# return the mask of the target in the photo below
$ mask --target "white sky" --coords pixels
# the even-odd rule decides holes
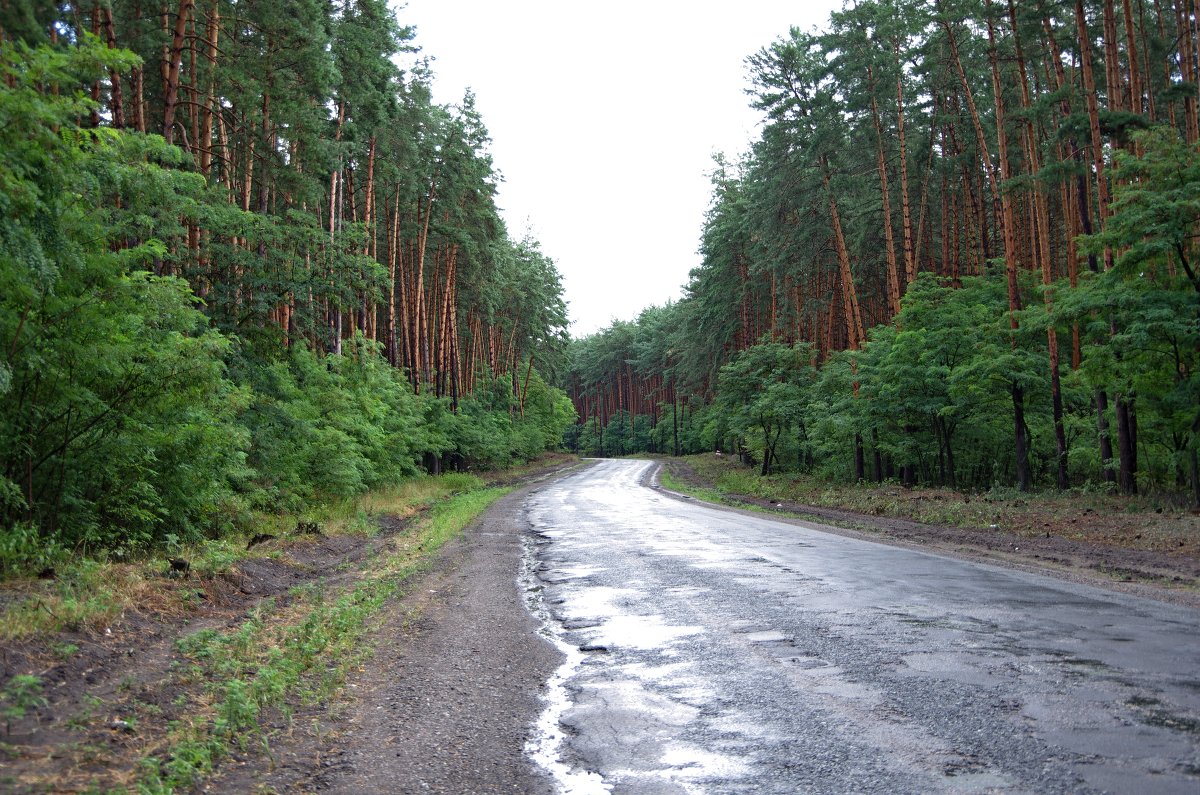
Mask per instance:
[[[512,235],[518,239],[528,228],[562,273],[574,336],[587,335],[617,319],[630,320],[647,306],[680,297],[690,269],[699,264],[699,235],[710,195],[709,173],[715,151],[737,157],[754,137],[759,114],[749,108],[744,58],[783,35],[794,25],[804,30],[825,28],[830,10],[842,6],[841,0],[741,0],[725,3],[666,0],[614,0],[587,4],[565,0],[409,0],[399,13],[401,24],[417,26],[416,44],[433,59],[435,102],[455,104],[470,86],[491,136],[494,164],[504,177],[498,201]]]

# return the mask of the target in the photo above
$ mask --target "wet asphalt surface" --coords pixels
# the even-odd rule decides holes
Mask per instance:
[[[1200,612],[1031,574],[823,533],[813,525],[703,506],[638,484],[655,466],[647,461],[606,461],[538,489],[525,505],[533,533],[526,551],[525,583],[531,607],[567,659],[550,683],[546,710],[527,750],[565,793],[831,793],[1036,792],[1200,793]]]

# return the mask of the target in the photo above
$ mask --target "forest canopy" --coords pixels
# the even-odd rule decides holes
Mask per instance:
[[[40,0],[4,0],[0,17],[0,529],[0,573],[32,569],[66,549],[133,551],[170,546],[237,528],[251,511],[297,509],[310,502],[348,496],[428,470],[506,466],[557,446],[575,417],[569,399],[552,385],[567,337],[559,272],[534,239],[513,239],[494,205],[498,177],[488,153],[488,133],[469,94],[453,107],[431,101],[431,72],[415,51],[412,28],[402,26],[383,0],[280,3],[238,0],[108,0],[88,5]]]
[[[751,102],[763,115],[762,133],[740,159],[717,158],[701,243],[702,264],[692,272],[683,299],[573,343],[566,385],[581,418],[574,445],[597,454],[726,450],[769,472],[779,468],[846,480],[874,479],[975,489],[1083,486],[1184,494],[1200,505],[1200,142],[1200,49],[1195,4],[1189,0],[938,0],[861,0],[833,14],[822,32],[791,30],[748,57]]]

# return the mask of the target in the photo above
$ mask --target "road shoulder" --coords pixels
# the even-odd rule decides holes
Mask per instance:
[[[674,499],[702,502],[714,508],[757,515],[768,513],[774,519],[829,533],[1035,573],[1172,604],[1200,608],[1200,562],[1159,553],[1083,543],[1061,538],[1031,538],[1004,532],[985,532],[786,502],[776,502],[744,495],[729,495],[728,503],[715,503],[662,487],[658,477],[665,467],[680,481],[710,490],[683,461],[658,461],[645,477],[643,483]]]
[[[290,791],[421,793],[551,793],[551,783],[522,752],[529,729],[541,708],[539,696],[543,684],[560,662],[560,653],[537,633],[537,623],[527,610],[517,582],[524,525],[523,504],[532,485],[506,495],[442,551],[432,570],[414,581],[406,596],[387,607],[373,638],[373,653],[347,681],[347,702],[315,706],[294,713],[289,728],[272,738],[270,759],[257,755],[227,766],[206,790],[211,792]]]

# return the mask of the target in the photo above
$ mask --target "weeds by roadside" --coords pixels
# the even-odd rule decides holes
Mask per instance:
[[[684,462],[707,487],[707,496],[697,493],[700,498],[727,503],[741,497],[776,503],[783,502],[973,530],[1010,532],[1019,536],[1060,537],[1069,540],[1200,557],[1200,518],[1180,506],[1167,503],[1156,497],[1127,498],[1084,488],[1061,493],[1021,493],[1007,488],[971,495],[947,489],[908,489],[894,483],[835,484],[811,477],[786,474],[763,477],[728,458],[705,454],[685,457]],[[699,487],[672,479],[681,490]]]
[[[43,686],[40,678],[34,675],[26,674],[12,677],[0,692],[0,717],[5,721],[5,736],[11,735],[11,722],[23,718],[28,710],[44,705],[46,701],[42,694]]]
[[[667,469],[663,469],[659,474],[659,481],[665,488],[708,502],[736,507],[757,512],[767,513],[772,512],[767,508],[737,499],[736,492],[727,492],[717,488],[708,488],[695,485],[679,479]]]
[[[162,748],[144,758],[138,785],[140,792],[163,793],[194,787],[233,746],[244,751],[253,742],[267,747],[267,737],[259,723],[264,711],[278,710],[285,722],[290,719],[288,707],[291,698],[309,704],[327,699],[337,691],[348,672],[369,650],[360,646],[361,637],[373,628],[372,619],[387,600],[401,593],[412,576],[428,567],[435,553],[508,489],[492,488],[447,495],[424,516],[416,528],[361,574],[360,579],[340,593],[329,594],[318,584],[284,610],[276,610],[274,601],[268,600],[235,629],[227,632],[202,631],[177,641],[188,674],[203,682],[189,719],[171,726]],[[478,480],[448,477],[442,486],[479,484]],[[394,504],[397,494],[379,496],[380,501]]]
[[[365,639],[385,602],[404,594],[413,576],[429,567],[440,549],[509,488],[488,486],[475,475],[452,474],[417,479],[303,516],[264,517],[241,537],[178,549],[169,558],[188,562],[181,570],[171,560],[79,561],[58,568],[53,579],[9,581],[0,594],[0,647],[36,650],[21,670],[63,671],[46,682],[27,674],[12,675],[13,656],[6,657],[9,677],[0,681],[0,718],[9,720],[2,749],[9,763],[0,778],[0,790],[19,792],[56,789],[158,793],[186,791],[197,786],[229,754],[268,751],[270,733],[290,726],[293,710],[335,697],[347,675],[371,653]],[[270,598],[252,599],[256,580],[284,570],[298,583]],[[77,681],[91,661],[94,654],[108,677],[92,687]],[[226,606],[253,603],[241,619],[230,623]],[[120,676],[127,643],[131,664],[130,673]],[[138,644],[139,632],[162,639]],[[194,629],[176,636],[189,619]]]
[[[172,549],[170,553],[128,562],[116,559],[61,559],[50,577],[14,579],[0,587],[0,597],[6,591],[9,597],[0,601],[0,643],[30,640],[64,631],[102,631],[122,614],[133,611],[168,617],[184,615],[195,606],[194,584],[234,570],[246,559],[279,555],[278,551],[250,544],[254,538],[293,539],[316,532],[330,536],[346,535],[371,536],[377,529],[376,518],[385,514],[407,519],[448,495],[483,488],[483,481],[475,475],[449,474],[436,477],[415,478],[384,490],[373,491],[357,498],[333,501],[299,515],[259,515],[241,534]]]

